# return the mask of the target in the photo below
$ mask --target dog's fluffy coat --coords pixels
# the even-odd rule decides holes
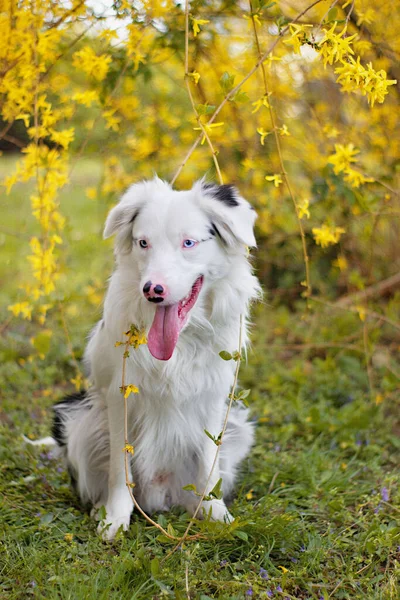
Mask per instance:
[[[199,491],[203,491],[214,459],[216,446],[203,430],[217,437],[221,431],[235,366],[234,361],[224,361],[219,356],[220,350],[237,351],[240,318],[243,314],[243,346],[247,343],[246,320],[250,303],[259,293],[259,286],[247,258],[247,247],[255,246],[253,227],[256,216],[252,208],[232,186],[221,186],[199,182],[189,191],[177,192],[159,178],[132,186],[107,218],[104,234],[106,238],[116,234],[116,268],[111,278],[105,301],[103,317],[93,330],[86,350],[85,359],[92,385],[88,393],[67,398],[55,406],[54,435],[66,455],[72,479],[83,502],[90,502],[95,508],[105,505],[107,527],[99,526],[104,537],[111,540],[120,526],[127,530],[133,506],[125,481],[124,462],[124,423],[123,402],[120,391],[123,347],[115,347],[115,341],[122,340],[131,323],[149,330],[160,307],[146,297],[142,289],[148,281],[160,281],[168,292],[162,303],[164,312],[177,305],[181,312],[183,300],[193,294],[194,283],[201,280],[202,285],[193,307],[174,327],[173,353],[169,360],[156,360],[145,344],[131,351],[127,363],[125,382],[138,386],[140,393],[129,398],[129,440],[136,449],[131,465],[135,496],[146,512],[166,510],[173,505],[182,505],[192,514],[197,504],[197,496],[182,487],[194,483]],[[224,497],[232,490],[238,466],[250,449],[253,438],[253,428],[243,407],[233,406],[218,461],[209,483],[207,493],[221,477]],[[203,503],[204,510],[217,520],[231,520],[223,500],[214,499]],[[182,240],[196,243],[191,249],[183,245]]]

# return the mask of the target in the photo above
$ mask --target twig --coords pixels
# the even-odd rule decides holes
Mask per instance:
[[[189,76],[189,4],[189,0],[186,0],[185,7],[185,82],[188,94],[196,119],[203,134],[210,148],[220,184],[223,184],[223,180],[216,154],[212,143],[207,131],[202,122],[197,110],[190,87]]]
[[[309,260],[305,235],[299,212],[299,208],[291,187],[286,171],[274,113],[270,101],[267,101],[268,109],[275,139],[279,160],[281,172],[295,210],[297,220],[301,238],[304,262],[305,266],[305,286],[306,288],[304,294],[307,297],[311,295],[312,291],[310,279]],[[250,12],[254,35],[259,58],[261,61],[262,56],[252,5],[251,0],[249,0]],[[265,95],[268,99],[269,96],[269,88],[264,64],[261,62],[261,69],[263,78]]]
[[[384,280],[365,289],[341,298],[336,302],[336,306],[341,307],[346,307],[356,303],[364,299],[369,299],[377,296],[381,296],[399,286],[400,286],[400,272]]]

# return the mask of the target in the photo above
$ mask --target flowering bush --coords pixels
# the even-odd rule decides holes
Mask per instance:
[[[259,212],[258,230],[260,274],[266,286],[291,298],[303,296],[309,304],[323,293],[331,297],[371,287],[375,280],[388,278],[398,266],[398,193],[396,189],[399,137],[393,134],[398,106],[395,54],[399,51],[396,17],[387,3],[362,0],[351,2],[298,2],[296,11],[285,3],[252,0],[238,3],[194,2],[189,6],[187,24],[182,6],[172,0],[131,2],[120,0],[102,13],[88,1],[76,0],[69,4],[38,0],[4,0],[0,14],[1,50],[0,97],[3,141],[21,148],[21,156],[13,172],[3,182],[8,192],[19,182],[32,182],[31,203],[36,225],[32,227],[27,269],[18,299],[8,307],[12,314],[45,326],[46,316],[60,298],[57,282],[64,269],[65,221],[59,206],[59,193],[68,183],[78,159],[94,155],[103,165],[97,186],[85,189],[89,201],[112,203],[129,184],[156,172],[182,189],[206,173],[222,181],[236,183]],[[358,312],[359,300],[347,308]]]

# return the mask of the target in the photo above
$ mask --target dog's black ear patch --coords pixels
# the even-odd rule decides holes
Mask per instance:
[[[221,235],[220,231],[218,229],[214,223],[212,221],[209,231],[212,236],[217,236],[225,245],[225,241]]]
[[[85,400],[86,396],[86,391],[82,391],[71,395],[67,396],[53,406],[54,414],[54,418],[52,428],[52,436],[60,447],[65,446],[67,442],[65,434],[65,426],[64,424],[65,418],[62,417],[77,404]]]
[[[203,190],[211,193],[213,197],[225,204],[226,206],[233,207],[240,206],[236,196],[236,191],[234,186],[229,184],[218,185],[216,184],[203,184]]]

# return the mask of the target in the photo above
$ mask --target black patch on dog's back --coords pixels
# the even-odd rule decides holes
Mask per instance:
[[[66,412],[76,404],[85,400],[86,396],[86,391],[82,391],[67,396],[53,406],[54,414],[54,418],[52,428],[52,436],[56,441],[58,445],[62,447],[66,445],[67,441],[65,435],[65,429],[64,420],[62,416],[63,412]]]
[[[222,202],[226,205],[230,207],[235,207],[240,205],[236,197],[236,191],[234,186],[229,184],[218,185],[214,184],[203,184],[203,189],[207,192],[211,192],[214,198]]]

